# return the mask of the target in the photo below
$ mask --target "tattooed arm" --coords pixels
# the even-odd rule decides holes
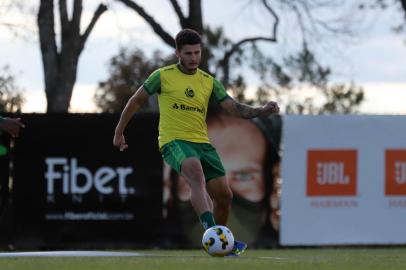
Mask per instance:
[[[232,98],[229,97],[220,103],[221,107],[231,115],[236,117],[247,118],[252,118],[260,116],[266,116],[270,114],[275,114],[279,113],[279,108],[277,103],[273,101],[268,102],[267,104],[261,107],[255,107],[245,104],[240,103]]]

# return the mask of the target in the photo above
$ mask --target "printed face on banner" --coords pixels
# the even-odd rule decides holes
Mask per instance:
[[[386,150],[385,155],[386,164],[385,167],[386,174],[385,185],[385,196],[402,196],[406,195],[406,149],[398,149],[394,150]]]
[[[307,196],[356,196],[357,170],[357,150],[308,150],[307,155]]]

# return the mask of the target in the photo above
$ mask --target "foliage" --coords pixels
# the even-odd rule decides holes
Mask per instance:
[[[318,89],[323,93],[324,103],[318,106],[314,104],[318,98],[308,98],[301,104],[294,105],[295,99],[291,99],[286,110],[293,113],[321,113],[354,112],[363,99],[362,89],[355,89],[354,85],[347,87],[343,85],[330,85],[327,81],[331,73],[330,69],[321,67],[317,62],[313,53],[306,48],[300,56],[287,58],[280,64],[264,56],[263,48],[258,46],[259,42],[272,43],[277,43],[283,32],[279,33],[279,22],[285,22],[283,15],[290,14],[291,22],[297,26],[298,32],[296,36],[305,43],[309,40],[319,40],[323,37],[350,36],[354,33],[355,24],[350,20],[343,20],[340,15],[345,8],[333,13],[325,11],[343,7],[342,1],[333,0],[313,1],[268,1],[248,2],[246,7],[257,8],[262,11],[256,14],[263,20],[269,22],[269,28],[263,32],[253,33],[248,31],[240,37],[227,37],[222,27],[214,28],[207,25],[202,14],[202,1],[187,1],[190,5],[183,6],[176,0],[170,2],[174,10],[174,15],[179,21],[180,28],[193,28],[202,34],[204,41],[203,53],[201,67],[208,71],[221,80],[229,91],[238,101],[251,104],[256,103],[265,103],[271,97],[279,98],[285,95],[291,89],[296,89],[307,84]],[[117,0],[136,12],[151,27],[153,31],[168,46],[174,47],[174,41],[171,34],[165,30],[165,25],[154,18],[139,2],[131,0]],[[249,100],[246,96],[246,76],[247,66],[258,73],[262,82],[257,92],[257,100]],[[125,90],[115,91],[115,94],[103,97],[106,101],[112,103],[116,94],[117,103],[114,108],[123,107],[127,98],[117,97],[122,93],[127,97]],[[103,111],[109,111],[106,107],[100,106]],[[143,80],[137,85],[131,87],[137,87],[142,84]],[[110,80],[116,76],[112,73]],[[127,92],[134,92],[134,90],[127,90]],[[273,79],[272,85],[268,82]]]
[[[137,49],[132,51],[122,49],[119,54],[111,59],[109,65],[110,76],[106,81],[100,82],[94,97],[96,105],[103,112],[118,112],[122,111],[127,101],[143,83],[146,78],[156,69],[174,61],[164,57],[160,51],[156,51],[153,55],[151,59],[148,59],[141,50]],[[145,110],[151,109],[151,103],[144,108]]]
[[[12,113],[17,112],[21,112],[21,108],[24,102],[24,98],[21,90],[16,86],[15,82],[15,78],[10,72],[7,66],[0,69],[0,112],[2,113],[7,112]]]
[[[264,57],[260,64],[256,66],[256,70],[261,74],[263,85],[257,90],[257,96],[263,100],[263,96],[266,95],[265,89],[269,89],[271,96],[280,101],[281,104],[286,104],[285,112],[289,114],[332,114],[341,113],[345,114],[357,112],[360,105],[364,99],[364,93],[362,88],[357,86],[353,83],[348,85],[337,83],[330,83],[330,77],[332,73],[331,68],[321,66],[316,59],[314,55],[304,42],[302,50],[298,54],[284,58],[281,64]]]
[[[393,8],[397,10],[397,12],[401,14],[402,19],[400,21],[396,21],[396,19],[393,20],[395,24],[391,25],[390,25],[393,31],[398,34],[402,34],[405,35],[406,33],[406,0],[371,0],[373,1],[362,2],[358,5],[358,9],[362,11],[365,10],[378,10],[379,13],[382,10],[393,9]]]
[[[333,84],[329,82],[332,72],[330,67],[322,67],[304,42],[303,49],[296,55],[292,55],[283,59],[282,63],[278,63],[267,57],[254,44],[248,49],[234,54],[232,64],[236,72],[227,88],[232,96],[241,102],[252,104],[263,104],[272,98],[278,100],[282,105],[286,105],[284,111],[290,114],[313,114],[356,113],[364,98],[363,89],[353,84],[348,85],[342,84]],[[124,50],[110,60],[110,78],[100,83],[95,96],[97,106],[104,112],[118,112],[122,110],[130,97],[149,75],[152,71],[161,66],[171,63],[177,60],[163,57],[160,52],[156,52],[151,59],[147,59],[139,49],[132,52]],[[227,46],[228,42],[220,29],[212,30],[208,29],[205,49],[208,59],[209,66],[216,76],[222,71],[214,69],[221,59],[216,56],[221,54],[221,46]],[[248,99],[245,94],[247,88],[243,75],[237,71],[243,62],[250,62],[250,67],[259,74],[262,84],[257,90],[255,100]],[[305,94],[310,88],[314,94],[310,96]],[[150,104],[144,109],[155,110]]]
[[[203,53],[207,59],[209,71],[217,78],[224,78],[224,55],[232,48],[232,41],[226,37],[222,27],[214,28],[213,29],[208,26],[206,26],[204,30],[204,42]],[[227,75],[227,82],[225,82],[226,88],[230,91],[234,98],[241,102],[252,103],[252,100],[248,100],[245,95],[246,91],[246,83],[243,75],[240,69],[243,65],[243,63],[249,63],[251,59],[248,54],[250,48],[244,51],[239,47],[233,54],[228,65],[233,67]]]
[[[146,78],[156,69],[165,65],[175,63],[177,60],[175,56],[163,56],[161,52],[157,50],[149,59],[139,48],[132,51],[122,49],[117,56],[115,56],[110,60],[109,77],[106,81],[100,82],[95,94],[95,102],[97,107],[103,112],[118,112],[122,110],[130,97],[143,83]],[[217,77],[222,77],[222,69],[218,68],[225,50],[230,46],[230,42],[224,35],[222,28],[211,29],[208,26],[205,30],[203,51],[202,54],[207,59],[210,73]],[[239,73],[232,77],[228,88],[236,99],[242,102],[251,102],[245,98],[245,94],[246,84],[242,75]],[[243,56],[243,51],[236,52],[231,60],[235,70],[241,65]],[[143,109],[156,111],[153,99]]]

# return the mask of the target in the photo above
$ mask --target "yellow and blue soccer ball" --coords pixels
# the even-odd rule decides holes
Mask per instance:
[[[212,256],[216,256],[221,257],[226,255],[230,253],[233,248],[234,244],[234,237],[230,229],[224,226],[216,225],[206,230],[203,235],[202,240],[202,244],[207,253]]]

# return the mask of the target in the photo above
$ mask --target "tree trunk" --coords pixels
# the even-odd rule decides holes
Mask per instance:
[[[202,35],[204,35],[203,17],[202,10],[201,0],[189,0],[189,11],[188,24],[188,28],[194,29],[196,31]],[[208,63],[208,57],[207,53],[203,53],[202,56],[200,66],[201,69],[207,72],[209,72]],[[205,49],[201,51],[205,52]]]
[[[402,8],[404,12],[404,17],[406,21],[406,0],[400,0]]]
[[[182,13],[181,9],[177,0],[169,0],[171,3],[179,20],[179,25],[181,29],[188,28],[194,29],[201,34],[204,34],[203,19],[202,11],[201,0],[189,0],[189,13],[187,17]],[[121,2],[136,12],[140,16],[149,24],[155,33],[161,38],[163,42],[172,47],[175,48],[174,38],[149,14],[140,6],[136,2],[132,0],[115,0]],[[200,68],[208,72],[208,59],[207,55],[203,54],[201,63]]]
[[[92,20],[83,34],[80,34],[80,21],[82,13],[82,0],[75,0],[73,7],[72,17],[69,21],[66,0],[59,0],[59,6],[61,26],[61,47],[59,53],[57,47],[54,28],[55,24],[54,11],[54,0],[41,0],[37,19],[39,30],[39,35],[44,73],[45,87],[47,102],[47,112],[68,112],[74,85],[76,81],[77,68],[77,64],[85,43],[96,22],[103,12],[107,10],[106,6],[100,4],[94,15]]]
[[[203,34],[204,29],[203,28],[203,18],[202,11],[201,0],[189,0],[189,19],[188,17],[189,24],[189,28],[191,28],[195,30],[201,34]]]

